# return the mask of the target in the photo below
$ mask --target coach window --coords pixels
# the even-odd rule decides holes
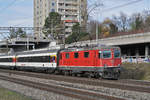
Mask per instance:
[[[13,59],[11,58],[9,58],[9,62],[13,62]]]
[[[66,53],[66,59],[70,58],[69,57],[69,53]]]
[[[89,52],[84,52],[84,57],[87,58],[89,57]]]
[[[51,57],[48,56],[43,56],[41,60],[43,62],[49,62],[49,58]]]
[[[79,56],[79,54],[78,53],[74,53],[74,58],[78,58]]]

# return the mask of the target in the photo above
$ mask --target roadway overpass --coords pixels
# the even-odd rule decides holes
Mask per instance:
[[[146,57],[150,55],[149,48],[150,50],[150,32],[146,32],[148,33],[142,33],[127,35],[118,36],[114,37],[107,38],[95,40],[84,41],[73,43],[70,45],[67,46],[71,46],[73,45],[78,46],[85,46],[86,44],[90,45],[95,44],[103,44],[113,46],[120,46],[122,51],[122,54],[125,56],[146,56]]]
[[[144,58],[149,56],[150,58],[150,32],[146,32],[148,33],[142,33],[127,35],[118,36],[114,37],[107,38],[96,40],[91,40],[78,42],[67,45],[66,46],[66,47],[71,46],[84,46],[88,44],[89,45],[103,44],[111,46],[120,46],[122,52],[122,56],[125,57],[131,57],[131,56],[135,58],[139,57],[143,57]],[[23,47],[26,47],[27,43],[27,39],[19,38],[17,39],[12,39],[10,43],[8,41],[8,47],[14,47],[14,49],[20,48],[18,47],[21,46],[22,46],[22,45],[20,45],[20,43],[23,44],[23,45]],[[38,45],[40,46],[41,47],[42,46],[47,43],[51,43],[49,42],[51,41],[46,39],[37,41],[37,39],[29,39],[28,41],[33,44],[34,42],[34,45]],[[2,42],[1,40],[0,44],[1,48],[2,46],[6,47],[7,46],[7,42],[6,41]],[[39,45],[41,41],[42,45],[41,46]],[[32,48],[32,45],[31,46]]]

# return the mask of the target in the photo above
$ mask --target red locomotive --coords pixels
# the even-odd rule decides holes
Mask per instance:
[[[78,74],[83,75],[87,75],[90,77],[100,77],[107,78],[118,79],[118,78],[120,75],[121,57],[120,48],[116,47],[111,47],[101,46],[103,47],[99,47],[89,48],[91,47],[85,48],[75,48],[67,49],[60,51],[59,56],[59,60],[58,64],[59,70],[63,71],[68,74],[73,74],[77,75]]]

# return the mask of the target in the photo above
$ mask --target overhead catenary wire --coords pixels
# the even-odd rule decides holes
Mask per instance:
[[[113,7],[106,9],[102,10],[101,12],[111,11],[112,10],[122,7],[130,5],[136,3],[140,1],[143,1],[141,0],[135,0],[137,1],[133,1],[123,4]],[[14,4],[17,0],[13,0],[13,2],[12,2],[7,6],[4,8],[0,9],[0,12],[6,10],[7,9]],[[16,25],[12,25],[15,26],[16,26],[23,24],[23,22],[20,24],[20,23]],[[88,0],[88,2],[92,2],[92,0]]]
[[[33,16],[26,18],[26,20],[14,25],[11,25],[14,27],[19,26],[25,24],[25,23],[30,21],[31,20],[28,20],[32,18],[33,20]]]
[[[149,0],[146,1],[147,7],[148,12],[150,10],[150,6],[149,2],[150,4]]]
[[[130,2],[129,2],[122,4],[121,4],[117,6],[112,7],[107,9],[103,9],[103,11],[101,8],[101,13],[106,13],[113,10],[127,6],[137,3],[142,1],[144,0],[135,0]],[[97,11],[94,11],[95,14],[97,14]],[[99,11],[98,8],[97,10]]]
[[[127,3],[116,6],[106,9],[105,8],[102,12],[110,11],[115,9],[120,8],[131,5],[137,3],[141,1],[144,1],[142,0],[134,0],[136,1],[127,2]]]
[[[12,2],[5,7],[1,9],[0,8],[0,13],[4,12],[4,11],[16,3],[17,0],[13,0]]]

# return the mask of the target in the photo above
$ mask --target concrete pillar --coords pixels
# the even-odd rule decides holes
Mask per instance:
[[[138,57],[139,55],[139,48],[136,48],[135,52],[135,56]]]
[[[148,57],[149,49],[149,47],[147,46],[145,46],[145,57]]]
[[[131,51],[129,47],[127,50],[127,56],[131,56]]]

